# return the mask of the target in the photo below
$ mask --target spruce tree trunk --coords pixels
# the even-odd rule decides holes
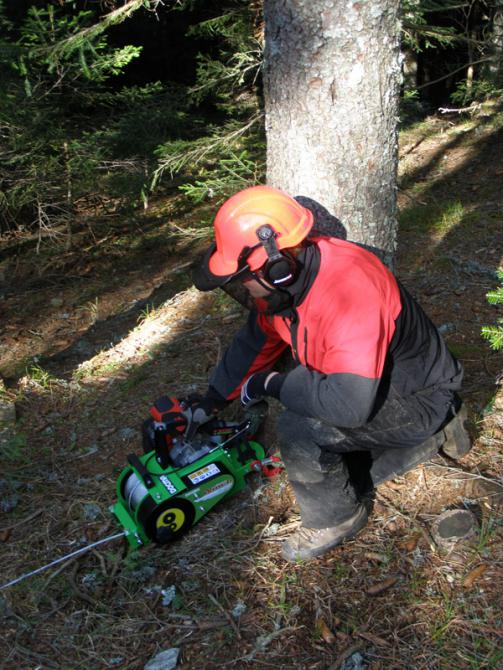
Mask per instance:
[[[396,222],[397,117],[400,70],[398,0],[365,0],[345,2],[341,0],[264,0],[265,36],[264,84],[267,144],[267,182],[293,195],[304,195],[316,200],[342,221],[350,239],[378,247],[390,262],[395,248]]]

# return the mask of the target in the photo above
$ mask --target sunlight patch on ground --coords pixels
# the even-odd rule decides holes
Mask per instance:
[[[201,327],[207,317],[198,314],[198,309],[206,297],[193,287],[176,295],[157,309],[144,313],[140,318],[140,323],[124,338],[114,346],[81,363],[75,371],[73,377],[75,381],[86,383],[90,381],[105,377],[110,379],[122,377],[135,367],[154,357],[159,348],[167,346],[177,338],[183,338],[184,334]]]
[[[436,240],[441,241],[447,233],[454,229],[457,225],[461,223],[466,213],[463,205],[460,201],[456,201],[449,204],[440,217],[434,224],[433,230],[436,234]]]
[[[503,122],[503,113],[481,113],[480,116],[468,119],[461,123],[454,124],[447,119],[429,118],[411,129],[400,134],[400,153],[398,174],[400,179],[428,169],[429,176],[440,177],[464,170],[477,155],[479,151],[479,142],[486,137],[497,131]],[[428,189],[428,180],[423,180],[419,174],[419,179],[407,188],[413,188],[412,195],[419,197],[424,189]]]

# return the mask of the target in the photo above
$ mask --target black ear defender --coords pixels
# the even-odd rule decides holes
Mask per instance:
[[[271,226],[267,224],[257,228],[256,234],[259,241],[266,251],[268,258],[265,264],[261,269],[262,276],[266,282],[280,288],[284,286],[289,286],[294,282],[298,274],[298,265],[294,257],[286,251],[280,251],[276,242],[276,234]]]

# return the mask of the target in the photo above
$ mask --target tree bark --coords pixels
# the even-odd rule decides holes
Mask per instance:
[[[305,195],[317,201],[341,220],[347,231],[349,239],[371,245],[381,250],[388,261],[392,259],[396,244],[396,185],[398,96],[400,79],[399,18],[399,0],[366,0],[343,2],[339,0],[264,0],[265,36],[264,86],[267,144],[267,182],[293,195]]]

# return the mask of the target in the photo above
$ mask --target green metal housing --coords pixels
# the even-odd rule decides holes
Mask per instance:
[[[246,486],[246,476],[252,471],[254,462],[262,460],[265,456],[264,448],[255,441],[244,441],[237,444],[216,448],[190,465],[180,468],[160,466],[153,451],[138,458],[150,476],[151,485],[147,486],[141,474],[133,465],[129,465],[122,472],[117,481],[117,503],[110,508],[124,530],[130,547],[137,548],[153,541],[162,544],[174,539],[188,530],[219,502],[236,494]]]

